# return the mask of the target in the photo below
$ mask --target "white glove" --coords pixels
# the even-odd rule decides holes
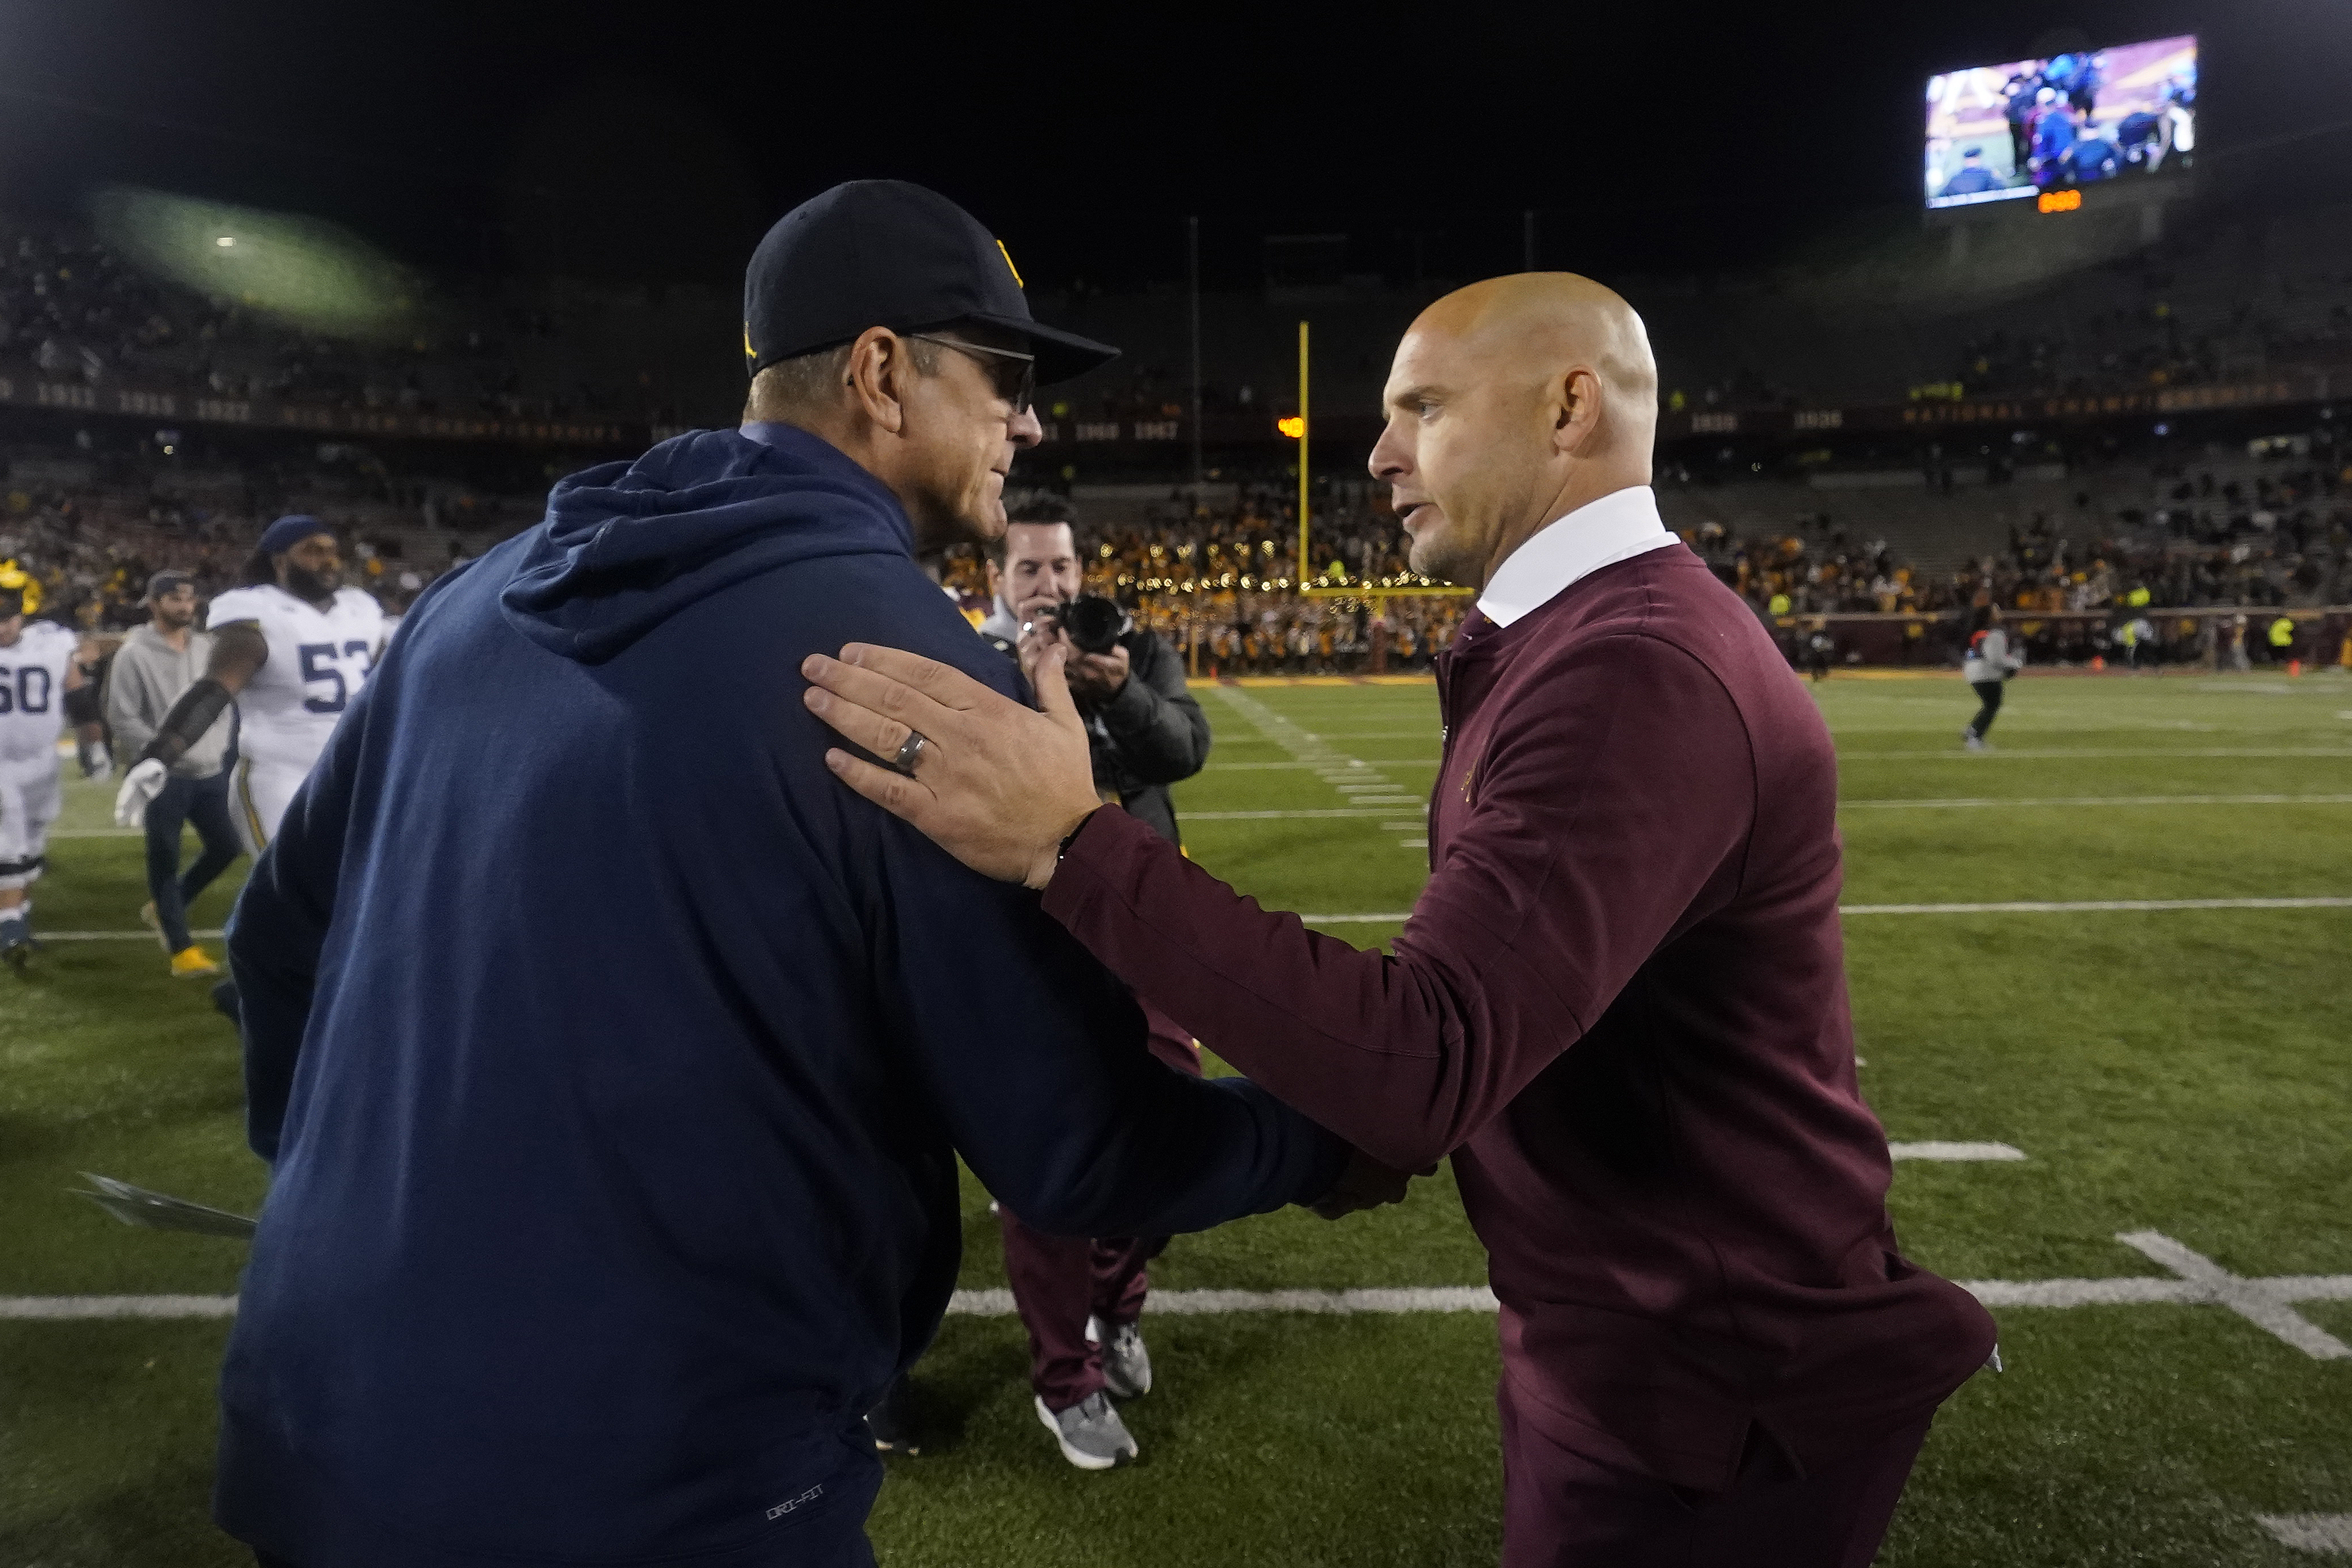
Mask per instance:
[[[146,808],[164,786],[168,770],[161,760],[151,758],[137,763],[126,773],[117,794],[114,808],[114,819],[119,826],[128,828],[142,827]]]

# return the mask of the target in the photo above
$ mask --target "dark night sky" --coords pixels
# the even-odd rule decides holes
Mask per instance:
[[[1416,6],[1385,25],[1329,8],[1260,7],[1228,21],[1202,7],[1098,7],[1076,20],[1012,6],[975,7],[943,24],[936,7],[472,5],[215,5],[11,0],[0,15],[0,206],[64,211],[91,184],[118,180],[332,216],[410,260],[667,280],[733,279],[761,227],[793,203],[842,178],[889,174],[954,195],[1005,237],[1034,286],[1181,278],[1183,215],[1199,213],[1212,282],[1255,278],[1265,233],[1347,232],[1360,269],[1439,274],[1515,268],[1522,207],[1539,211],[1540,262],[1601,273],[1737,268],[1855,216],[1916,204],[1921,81],[1930,70],[2019,58],[2051,27],[2079,26],[2095,45],[2194,30],[2202,32],[2207,153],[2352,117],[2352,6],[2337,0],[1934,5]],[[2341,131],[2211,163],[2212,174],[2282,200],[2299,189],[2352,197],[2352,134]]]

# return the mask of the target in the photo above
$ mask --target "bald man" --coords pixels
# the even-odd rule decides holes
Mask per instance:
[[[1656,374],[1642,322],[1617,295],[1581,277],[1538,273],[1488,281],[1445,297],[1417,320],[1396,352],[1370,470],[1392,489],[1418,572],[1478,585],[1478,605],[1437,668],[1444,754],[1430,812],[1431,877],[1391,955],[1356,950],[1241,897],[1092,792],[1083,731],[1050,663],[1039,671],[1042,713],[897,651],[857,647],[808,663],[809,705],[867,753],[892,756],[912,726],[929,738],[911,778],[835,751],[834,771],[982,871],[1044,889],[1044,909],[1137,990],[1275,1094],[1401,1171],[1450,1154],[1500,1303],[1506,1565],[1852,1565],[1872,1559],[1937,1405],[1989,1359],[1993,1324],[1971,1296],[1902,1258],[1884,1205],[1891,1173],[1884,1133],[1859,1093],[1842,956],[1833,748],[1813,706],[1748,608],[1662,526],[1649,485]]]

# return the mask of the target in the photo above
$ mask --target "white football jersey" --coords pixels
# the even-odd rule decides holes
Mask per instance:
[[[306,772],[322,752],[341,712],[364,684],[383,640],[383,616],[378,602],[362,589],[341,587],[324,612],[273,584],[226,591],[212,600],[206,627],[215,632],[236,621],[257,623],[268,642],[268,659],[237,695],[240,752],[258,762]]]
[[[78,634],[51,621],[26,620],[16,642],[0,649],[0,764],[56,763],[57,743],[66,721],[63,699],[66,675],[79,640]]]

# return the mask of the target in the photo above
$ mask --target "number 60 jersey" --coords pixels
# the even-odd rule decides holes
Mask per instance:
[[[324,612],[275,584],[233,589],[212,599],[206,626],[215,632],[236,622],[256,622],[268,642],[268,659],[236,696],[241,756],[274,773],[291,772],[299,781],[321,753],[341,712],[365,682],[383,638],[383,609],[372,595],[355,587],[340,588]]]

